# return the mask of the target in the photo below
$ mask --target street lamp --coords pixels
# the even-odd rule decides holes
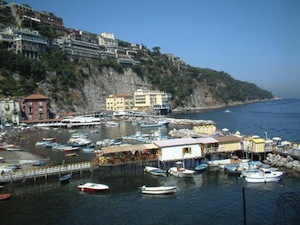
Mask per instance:
[[[267,132],[265,130],[264,134],[265,132],[266,141],[267,139]]]

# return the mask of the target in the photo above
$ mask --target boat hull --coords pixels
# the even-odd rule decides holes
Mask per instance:
[[[278,181],[282,178],[283,174],[283,172],[279,171],[273,171],[269,169],[267,169],[261,168],[259,172],[258,173],[256,172],[250,173],[245,176],[245,180],[250,183],[259,183],[274,182]]]
[[[105,191],[109,190],[109,187],[107,185],[94,183],[87,183],[79,185],[78,186],[77,188],[81,191],[94,193],[97,192]]]
[[[6,194],[0,194],[0,200],[5,200],[11,198],[12,194],[8,193],[4,193]]]
[[[169,174],[179,177],[187,178],[192,177],[194,177],[195,171],[186,169],[180,170],[177,169],[177,167],[172,167],[168,170]]]
[[[67,174],[59,178],[59,181],[62,182],[66,182],[70,180],[72,176],[71,174]]]
[[[170,194],[174,194],[176,192],[177,186],[167,186],[153,187],[149,187],[143,186],[142,189],[142,193],[145,194],[157,195]]]

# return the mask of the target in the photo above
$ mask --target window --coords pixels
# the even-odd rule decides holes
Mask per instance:
[[[190,147],[184,147],[183,149],[182,147],[183,155],[187,154],[191,154],[191,152],[192,148]]]

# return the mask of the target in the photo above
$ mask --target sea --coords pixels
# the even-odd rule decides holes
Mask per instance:
[[[56,177],[40,178],[36,181],[27,180],[21,183],[5,184],[0,192],[10,192],[14,195],[8,200],[0,201],[0,218],[1,224],[10,225],[42,225],[46,224],[65,225],[96,225],[117,224],[132,225],[137,224],[144,225],[172,225],[207,224],[211,225],[230,224],[258,225],[265,224],[300,224],[300,174],[287,172],[280,181],[276,182],[253,184],[247,183],[243,178],[230,176],[221,169],[208,169],[207,171],[197,174],[192,178],[158,177],[136,170],[123,173],[105,175],[96,171],[75,176],[67,184],[61,184]],[[233,133],[238,131],[243,135],[256,135],[269,138],[276,137],[300,144],[300,99],[280,99],[219,109],[178,112],[173,112],[169,117],[215,121],[218,129],[226,128]],[[93,154],[80,151],[78,157],[65,157],[62,152],[36,147],[35,142],[40,140],[44,137],[55,136],[60,143],[66,142],[71,134],[68,130],[28,132],[27,137],[21,144],[27,151],[41,155],[59,163],[68,163],[91,160]],[[83,128],[78,131],[85,133],[89,132],[91,140],[115,139],[138,132],[152,132],[153,128],[142,128],[123,121],[119,127],[104,127],[95,132],[95,128]],[[141,194],[140,188],[144,185],[149,186],[174,185],[178,186],[176,194],[157,196]],[[89,194],[77,190],[77,185],[86,182],[104,183],[110,187],[110,192],[98,194]],[[161,129],[162,133],[167,134],[172,129],[180,129],[171,125],[167,128]]]

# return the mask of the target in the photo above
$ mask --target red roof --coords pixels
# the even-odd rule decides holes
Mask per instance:
[[[24,100],[29,100],[44,99],[48,99],[48,97],[46,97],[40,94],[32,94],[32,95],[25,97]]]

